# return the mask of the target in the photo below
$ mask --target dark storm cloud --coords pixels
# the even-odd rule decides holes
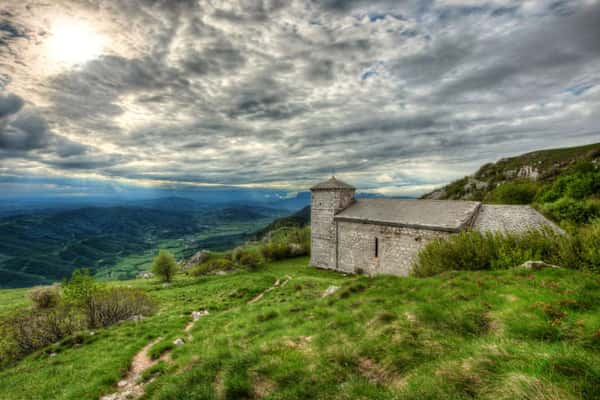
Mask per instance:
[[[11,151],[27,151],[46,147],[49,143],[51,134],[49,131],[46,121],[42,118],[34,114],[25,112],[20,114],[12,121],[2,128],[0,128],[0,149]]]
[[[240,50],[232,47],[230,43],[224,42],[218,42],[206,48],[199,52],[192,51],[185,55],[182,64],[185,71],[194,74],[206,75],[209,74],[221,74],[235,71],[243,66],[246,61]]]
[[[6,95],[0,95],[0,119],[10,115],[14,114],[20,110],[24,104],[21,98],[13,94],[8,94]]]
[[[3,17],[8,18],[11,16],[9,12],[0,17],[0,46],[5,46],[15,39],[27,39],[29,36],[24,28],[11,23],[11,22],[2,18]]]

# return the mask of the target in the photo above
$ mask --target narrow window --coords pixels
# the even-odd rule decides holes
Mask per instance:
[[[378,258],[379,248],[378,238],[375,238],[375,258]]]

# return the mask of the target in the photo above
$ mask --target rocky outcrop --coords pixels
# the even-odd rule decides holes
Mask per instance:
[[[203,263],[204,262],[210,257],[210,252],[206,250],[202,250],[194,254],[193,256],[186,260],[181,263],[181,268],[182,270],[186,270],[196,266]]]

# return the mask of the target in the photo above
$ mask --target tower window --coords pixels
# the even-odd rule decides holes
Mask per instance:
[[[379,256],[379,245],[378,238],[375,238],[375,258],[378,258]]]

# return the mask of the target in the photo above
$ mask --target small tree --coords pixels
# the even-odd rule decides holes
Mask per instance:
[[[154,259],[152,267],[152,272],[166,282],[171,282],[171,281],[177,270],[177,264],[172,254],[165,250],[160,250],[158,256]]]

